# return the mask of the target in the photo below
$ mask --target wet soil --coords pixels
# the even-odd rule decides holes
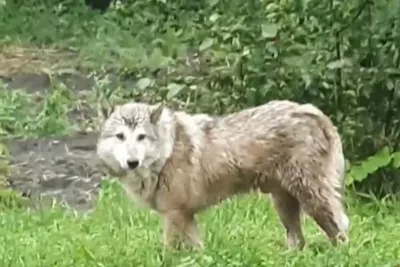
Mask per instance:
[[[20,192],[26,197],[33,201],[28,201],[35,206],[50,205],[55,200],[65,204],[74,209],[83,211],[90,210],[95,205],[103,176],[105,172],[100,171],[100,165],[95,155],[96,133],[75,133],[71,135],[51,138],[16,140],[6,140],[9,149],[12,171],[8,178],[8,182],[12,188]],[[45,92],[50,86],[50,80],[46,74],[28,73],[19,73],[10,77],[2,78],[3,83],[7,84],[8,90],[21,89],[31,92]],[[87,75],[83,74],[65,75],[58,77],[72,90],[76,91],[91,90],[94,81]]]
[[[8,179],[11,187],[21,192],[25,196],[41,204],[50,204],[56,200],[78,210],[90,210],[96,202],[99,190],[101,186],[102,177],[105,173],[101,171],[101,167],[95,155],[96,134],[91,133],[89,134],[80,133],[72,136],[56,138],[51,138],[20,140],[9,141],[8,145],[11,156],[11,164],[12,170]]]

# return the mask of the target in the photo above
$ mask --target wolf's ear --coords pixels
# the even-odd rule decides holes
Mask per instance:
[[[115,106],[102,106],[101,113],[102,111],[102,116],[106,118],[107,118],[114,112],[115,108]]]
[[[101,103],[99,100],[98,107],[98,115],[102,123],[103,122],[114,112],[115,108],[117,107],[109,104]]]
[[[161,116],[162,112],[164,108],[164,105],[162,104],[157,105],[159,106],[154,106],[151,111],[150,118],[150,122],[153,124],[157,124]]]

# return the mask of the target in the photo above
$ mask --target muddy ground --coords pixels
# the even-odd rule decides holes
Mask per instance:
[[[96,138],[96,134],[84,134],[80,133],[69,137],[53,138],[47,138],[31,140],[10,141],[9,146],[11,157],[12,172],[8,178],[10,184],[13,188],[22,192],[23,196],[27,197],[33,200],[35,205],[42,204],[49,205],[55,199],[78,210],[90,210],[96,202],[99,190],[101,186],[101,179],[104,172],[100,171],[94,151]]]
[[[31,198],[34,206],[51,204],[54,199],[80,211],[90,210],[96,202],[101,184],[101,179],[104,172],[100,172],[98,161],[95,155],[95,148],[97,133],[87,133],[80,132],[63,137],[20,140],[8,140],[8,147],[10,151],[12,172],[8,179],[12,188],[21,192],[26,197]],[[50,81],[46,74],[28,73],[20,73],[2,79],[8,86],[8,90],[23,89],[29,92],[41,92],[50,87]],[[93,81],[84,74],[63,75],[59,77],[73,90],[79,91],[84,90],[90,90]]]

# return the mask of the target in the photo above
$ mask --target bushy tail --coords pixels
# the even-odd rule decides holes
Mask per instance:
[[[323,185],[324,190],[318,202],[318,194],[316,199],[317,203],[307,203],[308,198],[301,202],[306,205],[306,210],[317,222],[321,226],[334,243],[338,238],[345,241],[348,239],[347,234],[350,224],[350,222],[342,203],[342,198],[344,194],[344,188],[345,166],[341,139],[337,129],[329,118],[320,110],[316,107],[310,104],[305,104],[299,106],[294,112],[294,116],[302,117],[307,116],[317,122],[318,126],[327,140],[328,147],[328,151],[330,159],[326,166],[324,166],[323,171],[326,176],[321,178],[327,179],[327,182],[323,182],[314,184],[314,188]],[[319,210],[313,209],[317,206]]]
[[[304,117],[304,115],[308,116],[316,121],[320,129],[324,135],[327,141],[328,147],[327,146],[328,152],[331,156],[332,166],[336,167],[335,168],[336,176],[338,180],[334,182],[334,186],[338,189],[343,193],[345,184],[344,178],[345,174],[345,165],[342,144],[341,139],[336,127],[330,119],[318,108],[311,104],[303,104],[296,109],[294,113],[295,116]]]

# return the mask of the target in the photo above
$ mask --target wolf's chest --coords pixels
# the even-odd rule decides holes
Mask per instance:
[[[137,203],[148,207],[153,209],[154,201],[154,197],[157,184],[158,177],[148,169],[139,169],[134,172],[127,175],[120,180],[123,187],[126,192],[133,201]]]

